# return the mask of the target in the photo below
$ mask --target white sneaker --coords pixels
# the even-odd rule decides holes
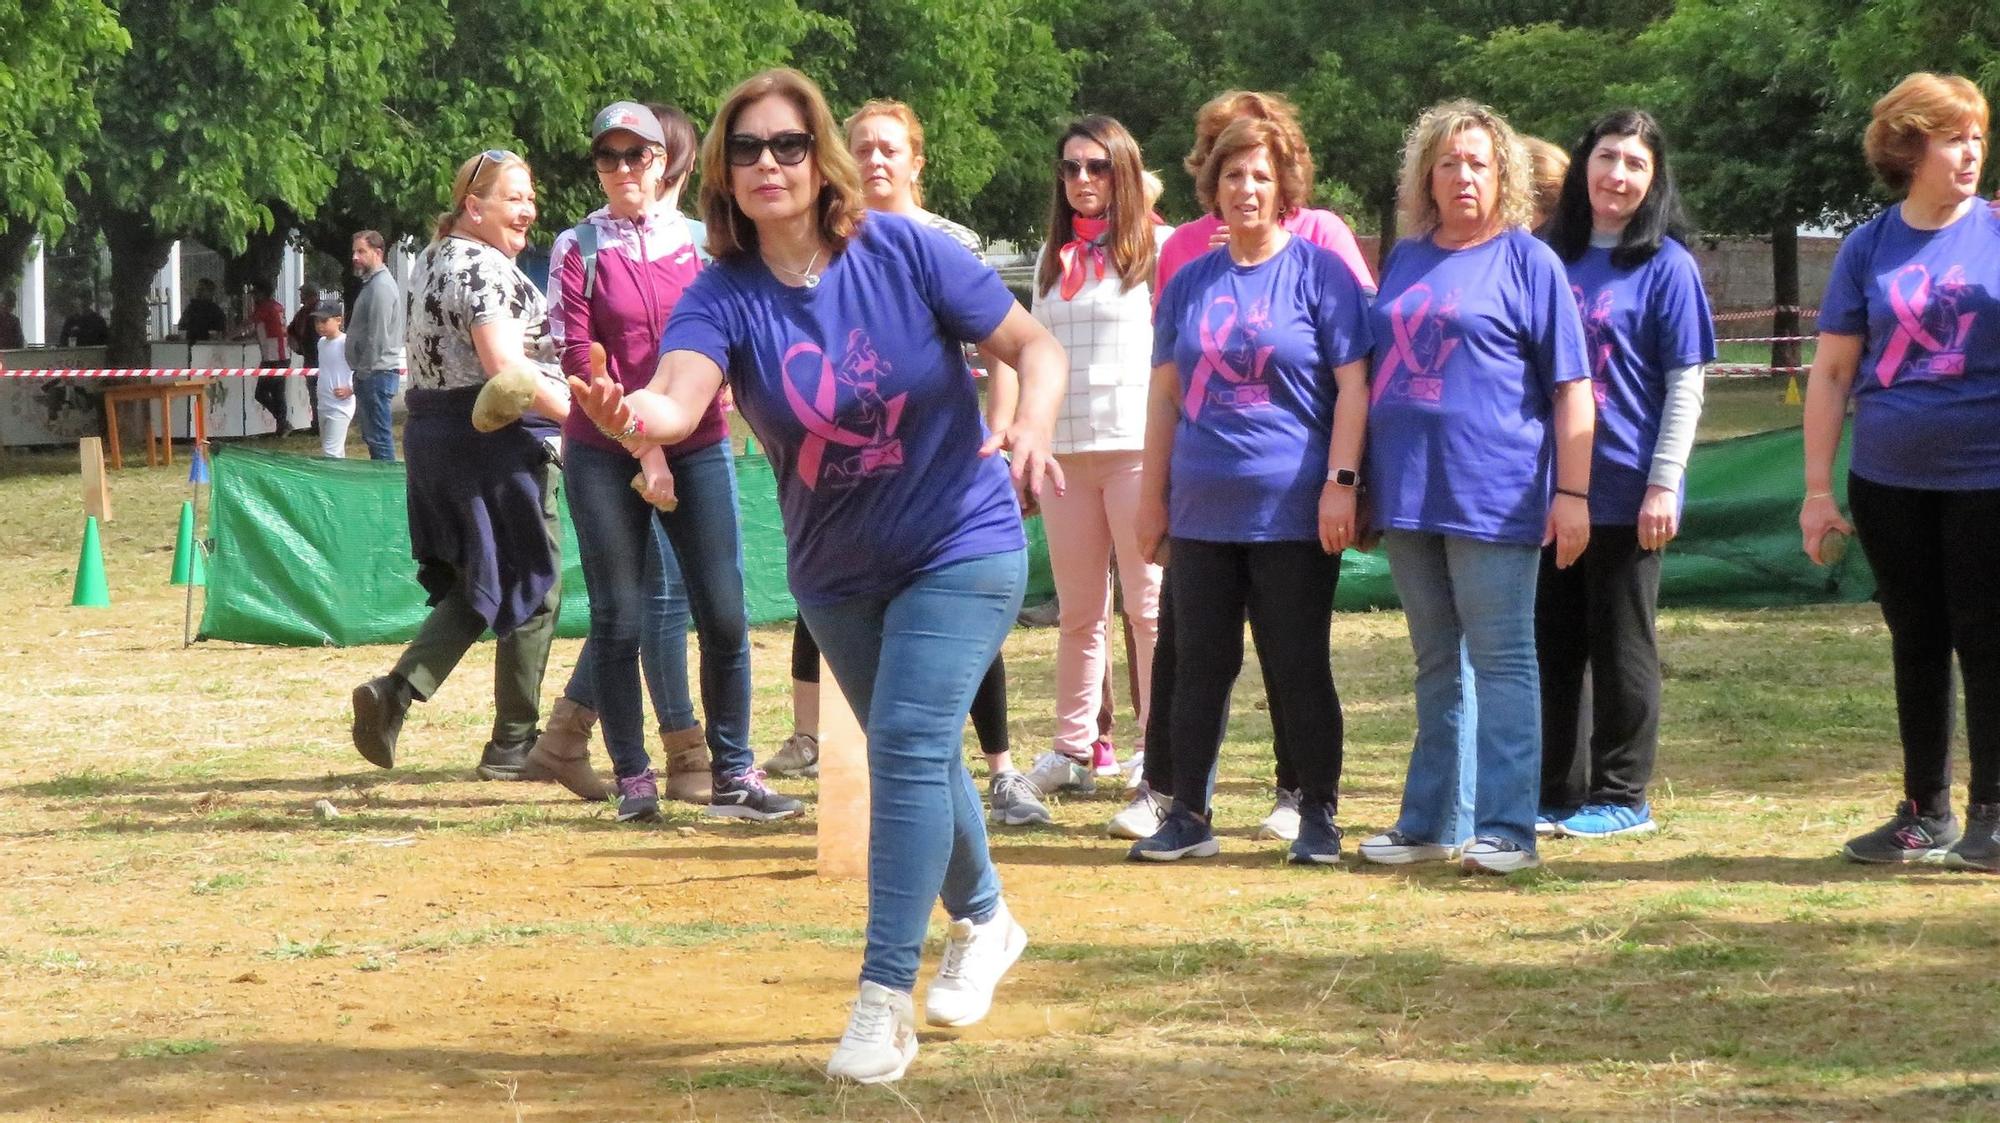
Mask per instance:
[[[938,973],[926,995],[926,1021],[933,1026],[962,1027],[977,1023],[989,1013],[996,987],[1027,946],[1027,935],[1002,902],[987,921],[978,924],[963,918],[952,921]]]
[[[819,770],[819,747],[815,736],[796,731],[783,744],[778,751],[760,765],[763,771],[774,776],[796,776],[817,777]]]
[[[1300,828],[1299,791],[1277,788],[1274,810],[1262,821],[1254,837],[1260,840],[1276,840],[1292,842],[1297,840]]]
[[[1392,830],[1370,838],[1359,845],[1358,851],[1363,859],[1377,864],[1398,865],[1432,861],[1447,861],[1453,857],[1455,848],[1447,845],[1414,840],[1398,831]]]
[[[1165,796],[1155,793],[1142,782],[1130,803],[1111,818],[1106,830],[1110,837],[1132,840],[1147,839],[1159,830],[1171,803]]]
[[[1018,771],[1009,771],[992,775],[989,783],[990,821],[1005,826],[1045,825],[1051,823],[1052,818],[1034,785]]]
[[[918,1051],[912,995],[863,980],[847,1026],[827,1066],[828,1077],[868,1084],[893,1082],[901,1078]]]
[[[1495,837],[1481,837],[1466,846],[1462,852],[1462,869],[1469,873],[1504,874],[1539,867],[1541,862],[1535,850],[1522,847],[1510,841]]]
[[[1143,768],[1144,762],[1144,749],[1132,754],[1124,764],[1125,773],[1123,781],[1123,788],[1128,793],[1136,791],[1144,780]]]
[[[1089,793],[1095,790],[1095,778],[1090,765],[1079,761],[1059,751],[1052,750],[1041,754],[1026,776],[1044,796],[1066,791]]]

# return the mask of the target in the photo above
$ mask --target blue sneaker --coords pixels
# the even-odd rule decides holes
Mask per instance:
[[[1128,859],[1166,862],[1186,857],[1212,857],[1219,853],[1219,846],[1206,819],[1195,814],[1177,802],[1168,813],[1156,833],[1134,843],[1128,854]]]
[[[1555,837],[1563,835],[1562,822],[1576,813],[1575,809],[1545,808],[1539,809],[1535,825],[1535,833],[1538,838]]]
[[[801,802],[770,789],[765,783],[765,773],[754,769],[748,772],[728,777],[717,776],[713,781],[711,802],[705,813],[711,817],[738,818],[766,821],[794,818],[802,814],[803,806]]]
[[[1577,838],[1601,838],[1626,835],[1640,835],[1652,833],[1658,829],[1651,816],[1649,804],[1635,808],[1614,804],[1587,804],[1558,824],[1557,833]]]
[[[1332,805],[1315,799],[1301,800],[1299,811],[1300,823],[1296,839],[1291,844],[1287,860],[1293,864],[1335,865],[1340,862],[1343,833],[1334,821]]]

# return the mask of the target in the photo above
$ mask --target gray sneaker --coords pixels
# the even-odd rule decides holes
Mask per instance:
[[[1955,868],[2000,873],[2000,803],[1969,804],[1963,836],[1943,854],[1943,864]]]
[[[1037,787],[1020,772],[1011,770],[991,776],[989,785],[990,821],[1005,826],[1045,825],[1053,821],[1050,813],[1041,800]]]
[[[760,766],[767,774],[778,776],[797,776],[817,777],[819,769],[819,746],[815,736],[795,731],[777,751]]]

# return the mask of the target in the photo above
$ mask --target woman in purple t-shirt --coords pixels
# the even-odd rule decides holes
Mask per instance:
[[[1978,89],[1963,77],[1912,74],[1877,102],[1864,140],[1868,163],[1902,200],[1850,234],[1841,245],[1821,308],[1818,339],[1805,406],[1805,498],[1800,517],[1804,548],[1816,563],[1832,564],[1834,543],[1858,529],[1891,639],[1899,731],[1904,754],[1904,797],[1888,822],[1845,843],[1844,854],[1858,862],[1903,863],[1941,856],[1947,865],[2000,872],[2000,584],[1992,576],[2000,520],[2000,223],[1977,196],[1990,109]],[[1954,652],[1964,681],[1970,771],[1967,816],[1962,829],[1950,808]],[[1854,524],[1841,519],[1834,493],[1834,459],[1850,395],[1855,415],[1847,493]]]
[[[1587,131],[1568,162],[1547,239],[1563,260],[1583,322],[1596,408],[1589,506],[1592,525],[1588,547],[1573,566],[1558,569],[1554,549],[1544,549],[1536,606],[1543,728],[1540,832],[1590,838],[1649,833],[1655,829],[1646,795],[1659,739],[1660,671],[1655,629],[1662,550],[1678,534],[1684,472],[1703,401],[1703,364],[1716,357],[1711,314],[1696,262],[1682,244],[1685,222],[1659,125],[1644,111],[1626,109],[1604,116]]]
[[[1152,835],[1133,843],[1131,858],[1158,861],[1215,855],[1219,850],[1209,822],[1209,788],[1231,689],[1241,667],[1246,617],[1266,675],[1271,712],[1286,714],[1274,747],[1301,784],[1300,825],[1288,853],[1293,863],[1337,863],[1342,839],[1335,817],[1343,744],[1342,712],[1330,669],[1329,630],[1342,550],[1352,542],[1362,441],[1366,427],[1367,303],[1350,269],[1331,253],[1285,231],[1281,218],[1308,198],[1312,164],[1288,131],[1267,120],[1241,120],[1222,131],[1197,183],[1202,202],[1228,222],[1231,242],[1187,265],[1163,291],[1156,313],[1143,479],[1135,517],[1137,545],[1148,562],[1170,537],[1173,562],[1167,572],[1180,613],[1171,716],[1173,805]]]
[[[1025,947],[1026,935],[1007,910],[987,849],[982,805],[962,758],[962,731],[976,686],[1011,627],[1025,587],[1026,551],[1014,489],[1061,483],[1048,449],[1055,405],[1066,375],[1063,351],[984,264],[948,237],[902,216],[865,210],[857,170],[816,84],[784,68],[753,76],[724,99],[703,148],[702,209],[716,261],[682,297],[662,342],[663,359],[648,389],[628,395],[607,378],[577,388],[582,409],[626,448],[673,442],[691,432],[727,378],[737,404],[768,450],[777,481],[792,591],[867,736],[871,789],[867,936],[858,997],[828,1073],[866,1083],[898,1080],[917,1051],[912,992],[929,916],[940,897],[951,920],[939,975],[927,992],[925,1014],[932,1025],[970,1025],[988,1013],[995,987]],[[1014,424],[989,438],[961,348],[976,342],[1020,370],[1023,389]]]
[[[1560,259],[1525,229],[1534,208],[1527,156],[1516,134],[1496,112],[1468,101],[1452,101],[1424,112],[1405,147],[1399,196],[1408,236],[1388,258],[1372,315],[1374,345],[1367,475],[1374,524],[1380,528],[1416,656],[1417,732],[1397,826],[1361,844],[1363,859],[1392,864],[1460,857],[1467,871],[1502,873],[1536,866],[1535,827],[1541,744],[1533,605],[1541,547],[1553,542],[1557,567],[1568,568],[1590,538],[1588,498],[1593,413],[1581,322]],[[1472,823],[1459,821],[1463,769],[1472,771]],[[1462,761],[1460,725],[1474,709],[1473,753]],[[1474,706],[1466,706],[1461,666],[1471,668]]]

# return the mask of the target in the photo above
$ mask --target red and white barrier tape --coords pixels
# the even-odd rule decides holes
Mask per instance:
[[[1724,377],[1757,374],[1785,374],[1805,373],[1812,369],[1808,366],[1795,366],[1775,367],[1765,364],[1710,364],[1704,368],[1707,374]]]
[[[186,380],[195,378],[318,375],[318,368],[100,368],[78,369],[9,369],[0,370],[0,378],[166,378]]]
[[[1810,342],[1816,340],[1816,336],[1773,336],[1769,337],[1721,337],[1716,340],[1717,344],[1734,343],[1766,343],[1789,342]]]
[[[1780,306],[1760,310],[1744,311],[1716,314],[1712,316],[1713,321],[1719,323],[1769,318],[1781,311],[1791,311],[1796,313],[1802,318],[1816,318],[1819,313],[1818,308],[1807,308],[1795,306]]]

